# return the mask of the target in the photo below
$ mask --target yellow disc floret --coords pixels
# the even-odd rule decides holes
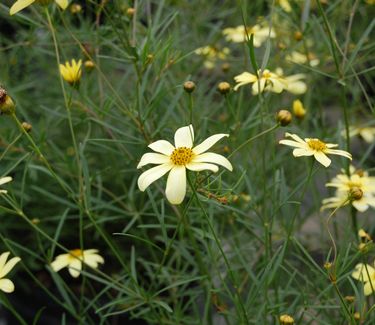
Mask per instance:
[[[327,148],[326,144],[318,139],[311,139],[307,141],[308,146],[312,149],[318,151],[323,151],[327,149]]]
[[[192,159],[194,154],[191,148],[183,147],[177,147],[172,153],[170,157],[171,161],[176,165],[185,165],[189,163]]]
[[[69,253],[72,257],[77,258],[81,258],[83,255],[83,251],[80,249],[73,249],[75,250],[70,250]]]

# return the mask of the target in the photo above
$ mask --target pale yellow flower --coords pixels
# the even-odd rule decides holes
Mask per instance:
[[[98,268],[99,264],[103,264],[104,260],[102,256],[99,255],[97,249],[91,249],[83,250],[79,249],[69,250],[69,253],[65,254],[58,255],[55,259],[51,264],[51,268],[56,272],[60,271],[63,268],[68,267],[69,272],[71,276],[75,278],[79,276],[81,272],[83,264],[85,264],[92,268]]]
[[[0,185],[2,185],[12,181],[12,177],[7,176],[7,177],[0,178]],[[6,194],[7,192],[7,190],[0,189],[0,194]]]
[[[48,4],[51,2],[53,2],[53,0],[17,0],[12,6],[10,9],[10,15],[13,15],[27,7],[34,3],[34,2],[37,3],[44,5]],[[68,6],[68,0],[54,0],[58,6],[59,5],[64,11]]]
[[[293,112],[295,116],[299,119],[303,119],[305,117],[306,113],[306,109],[304,107],[302,102],[298,99],[293,101]]]
[[[349,134],[350,137],[352,137],[356,135],[358,135],[366,142],[370,144],[374,143],[375,141],[375,127],[367,126],[363,127],[350,127]],[[345,136],[346,134],[345,129],[341,134]]]
[[[258,69],[258,76],[255,75],[248,72],[244,72],[241,74],[233,77],[237,84],[234,88],[235,92],[239,87],[252,83],[252,92],[255,96],[258,92],[269,91],[277,93],[281,93],[288,86],[286,80],[277,74],[272,72],[267,69],[263,71]]]
[[[294,51],[290,54],[286,55],[286,60],[295,63],[300,64],[304,64],[308,62],[311,67],[313,67],[317,66],[320,62],[315,56],[309,53],[307,58],[306,54],[301,53],[296,51]]]
[[[306,78],[306,75],[301,73],[293,75],[288,76],[284,76],[283,70],[281,68],[277,68],[275,71],[276,74],[285,81],[286,85],[285,90],[295,95],[299,95],[303,94],[307,91],[307,87],[306,83],[302,80]]]
[[[328,187],[333,187],[337,189],[334,197],[329,198],[322,200],[322,209],[335,208],[351,203],[358,211],[363,212],[367,210],[370,206],[375,208],[375,177],[370,177],[367,172],[361,170],[357,171],[352,165],[350,168],[350,176],[347,175],[343,169],[342,173],[333,178],[330,182],[325,185]],[[362,194],[359,199],[351,200],[347,200],[353,190],[360,190]]]
[[[13,268],[21,259],[18,257],[14,257],[7,262],[8,257],[10,253],[11,252],[5,252],[0,255],[0,290],[5,291],[3,292],[9,293],[13,292],[15,288],[13,283],[11,280],[4,278]]]
[[[227,58],[230,53],[230,49],[226,47],[225,47],[221,49],[214,46],[204,46],[206,47],[202,47],[195,50],[195,54],[200,55],[205,57],[204,66],[208,69],[213,69],[218,61],[227,59]]]
[[[360,281],[364,283],[364,294],[367,296],[371,294],[375,291],[375,269],[371,266],[367,264],[360,263],[356,265],[355,269],[351,274],[353,278]]]
[[[198,172],[198,171],[209,170],[216,173],[219,169],[217,165],[223,166],[232,172],[232,165],[226,158],[216,153],[205,152],[221,139],[230,135],[226,134],[216,134],[209,137],[197,146],[193,146],[194,140],[194,132],[192,124],[178,129],[175,133],[174,138],[174,145],[165,140],[159,140],[150,144],[148,147],[158,153],[147,153],[143,155],[137,167],[138,169],[146,165],[151,164],[159,165],[142,173],[138,179],[138,186],[141,191],[145,191],[148,186],[164,175],[169,172],[166,188],[166,197],[171,204],[181,204],[186,194],[186,169]]]
[[[60,72],[64,80],[68,82],[68,83],[72,85],[78,85],[81,78],[82,72],[81,67],[82,63],[82,59],[77,62],[73,59],[71,62],[71,65],[68,61],[64,64],[66,65],[60,64]]]
[[[286,133],[285,137],[291,138],[294,140],[280,140],[278,143],[289,146],[297,148],[293,150],[293,154],[295,157],[308,156],[314,156],[314,158],[324,166],[327,167],[331,165],[331,160],[327,156],[327,154],[330,154],[343,156],[351,160],[352,158],[351,154],[347,152],[342,150],[332,149],[338,146],[337,144],[326,143],[316,138],[305,138],[303,141],[298,135],[294,134]]]
[[[238,26],[234,28],[226,28],[223,30],[223,34],[226,40],[236,43],[241,43],[247,41],[247,34],[250,38],[253,34],[253,41],[254,47],[259,47],[269,38],[275,38],[276,36],[275,32],[271,27],[271,29],[267,26],[262,27],[261,25],[257,24],[252,27],[246,27],[246,28],[242,25]]]
[[[288,12],[288,13],[292,11],[291,5],[290,4],[288,0],[277,0],[276,2],[284,11]]]

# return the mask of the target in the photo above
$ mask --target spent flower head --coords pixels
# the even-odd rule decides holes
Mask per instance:
[[[68,7],[68,0],[17,0],[12,6],[10,9],[10,15],[13,15],[27,7],[34,3],[38,3],[42,5],[47,5],[53,1],[64,10]]]
[[[145,191],[148,186],[164,175],[169,172],[166,188],[166,197],[171,204],[181,204],[186,194],[186,169],[197,172],[205,170],[209,170],[216,173],[219,169],[217,165],[223,166],[232,172],[232,165],[226,158],[218,154],[206,151],[211,148],[214,144],[224,137],[228,137],[228,134],[216,134],[211,136],[198,145],[194,147],[194,133],[193,126],[189,125],[178,129],[175,133],[174,138],[174,145],[165,140],[159,140],[150,144],[148,147],[157,153],[147,153],[143,155],[137,167],[138,169],[146,165],[151,164],[159,165],[142,173],[138,179],[138,186],[141,191]]]
[[[5,291],[3,292],[9,293],[13,292],[15,287],[12,281],[8,279],[4,278],[13,268],[21,259],[19,257],[15,257],[11,258],[7,263],[8,256],[10,255],[10,252],[5,252],[0,255],[0,290]]]
[[[102,256],[99,255],[97,249],[91,249],[83,250],[79,249],[69,250],[69,253],[58,255],[55,259],[51,264],[51,268],[56,272],[60,271],[63,268],[67,267],[71,276],[75,278],[79,276],[82,270],[83,264],[85,264],[92,268],[98,268],[99,264],[103,264],[104,260]]]
[[[285,145],[289,146],[294,147],[293,153],[294,157],[308,156],[312,156],[325,167],[330,166],[331,160],[326,155],[330,154],[343,156],[351,160],[352,158],[351,154],[347,152],[342,150],[332,149],[338,146],[337,144],[326,143],[316,138],[309,138],[301,139],[298,135],[294,134],[286,133],[285,137],[294,139],[292,140],[280,140],[279,143]]]

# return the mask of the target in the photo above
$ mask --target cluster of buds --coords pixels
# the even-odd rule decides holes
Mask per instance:
[[[15,113],[15,105],[13,101],[9,95],[8,96],[7,92],[4,88],[0,86],[0,114],[9,115],[11,115]]]

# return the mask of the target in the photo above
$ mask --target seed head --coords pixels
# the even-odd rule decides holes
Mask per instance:
[[[292,116],[290,112],[287,110],[281,110],[277,112],[276,117],[276,121],[282,126],[286,126],[290,124],[292,120]]]
[[[186,81],[183,86],[185,91],[188,93],[192,93],[195,90],[196,86],[194,82],[192,81]]]
[[[217,87],[218,91],[222,94],[224,95],[230,92],[231,87],[229,83],[227,82],[220,82]]]

